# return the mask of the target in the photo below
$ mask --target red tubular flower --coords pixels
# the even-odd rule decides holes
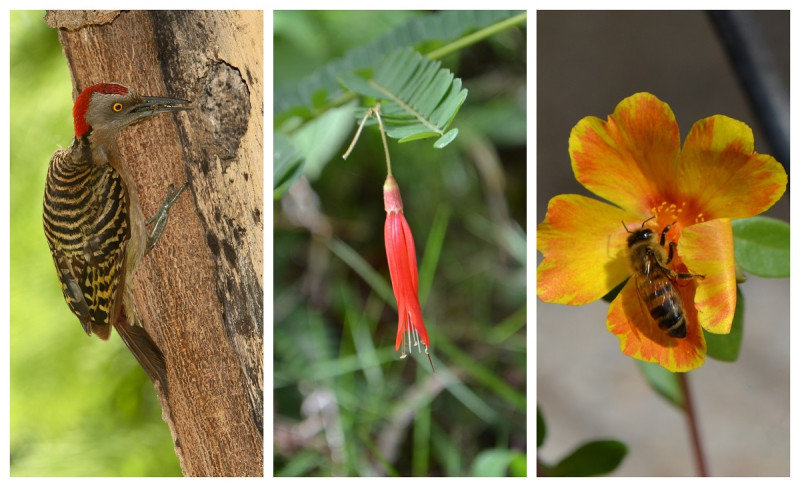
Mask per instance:
[[[393,177],[389,174],[383,186],[385,208],[387,215],[385,226],[385,244],[392,285],[398,306],[398,331],[396,341],[396,350],[403,348],[401,359],[415,346],[420,350],[420,341],[428,350],[429,340],[422,316],[418,296],[418,272],[414,241],[410,228],[403,214],[403,206],[399,188]]]

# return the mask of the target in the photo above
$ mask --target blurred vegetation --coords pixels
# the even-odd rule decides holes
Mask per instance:
[[[41,217],[44,182],[50,157],[58,147],[70,145],[72,138],[72,89],[69,72],[55,30],[45,26],[43,11],[10,11],[11,68],[10,73],[10,181],[10,308],[10,475],[15,476],[172,476],[181,474],[167,425],[161,420],[161,410],[152,385],[115,333],[108,343],[86,336],[78,321],[65,304],[42,228]]]
[[[274,440],[274,471],[276,476],[329,475],[473,476],[526,475],[527,439],[526,374],[526,29],[513,28],[444,58],[444,65],[462,79],[470,95],[453,123],[461,133],[445,150],[434,150],[429,140],[401,144],[389,139],[393,172],[403,195],[405,215],[414,233],[420,267],[420,297],[431,344],[435,375],[423,354],[400,360],[394,349],[397,320],[383,241],[384,209],[381,189],[387,172],[377,126],[365,128],[351,157],[341,160],[349,139],[321,166],[312,169],[274,204]],[[274,12],[274,85],[294,82],[352,48],[371,41],[407,18],[431,13],[396,12]],[[348,121],[351,137],[356,127],[355,117]]]

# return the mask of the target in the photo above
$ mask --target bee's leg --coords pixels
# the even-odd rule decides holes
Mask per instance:
[[[698,274],[684,273],[677,273],[666,267],[666,263],[667,265],[673,259],[675,250],[674,250],[677,244],[674,242],[670,242],[668,256],[666,261],[662,268],[666,270],[670,275],[674,279],[690,279],[696,277],[705,278],[705,275]]]
[[[703,279],[707,276],[699,274],[683,273],[676,273],[677,278],[682,279],[689,279],[697,277]]]
[[[665,263],[665,264],[669,264],[672,260],[674,256],[674,250],[677,244],[674,241],[669,243],[669,250],[667,259]],[[661,244],[663,247],[663,243],[665,235],[662,231],[662,244]],[[669,227],[669,226],[665,228],[665,232]]]
[[[658,264],[670,278],[674,280],[679,279],[691,279],[697,277],[703,279],[706,277],[705,275],[688,273],[682,273],[676,272],[669,268],[664,265]]]
[[[676,221],[675,221],[668,225],[662,230],[660,238],[660,244],[663,248],[666,242],[666,235],[672,226],[676,224],[678,222]],[[670,261],[672,254],[672,250],[670,250]]]

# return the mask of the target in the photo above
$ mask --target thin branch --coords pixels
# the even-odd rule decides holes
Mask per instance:
[[[705,457],[700,438],[698,427],[698,420],[693,405],[690,390],[688,383],[688,373],[677,373],[684,398],[684,410],[687,416],[694,455],[698,471],[698,475],[702,477],[707,477],[708,473],[706,465]]]

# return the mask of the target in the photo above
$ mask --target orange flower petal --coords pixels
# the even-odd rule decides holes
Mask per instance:
[[[702,331],[695,318],[697,313],[691,305],[685,307],[688,332],[686,338],[673,338],[659,328],[641,302],[637,292],[634,276],[626,285],[610,306],[607,321],[607,328],[620,339],[621,352],[638,360],[657,363],[672,372],[683,372],[697,368],[703,364],[706,353],[706,344]],[[689,301],[684,289],[678,288],[685,303]]]
[[[679,163],[677,177],[681,183],[681,190],[685,197],[696,199],[696,207],[701,209],[705,220],[723,217],[728,218],[739,218],[761,213],[778,201],[785,191],[788,178],[783,167],[771,156],[754,152],[754,141],[752,131],[745,123],[721,115],[717,115],[696,122],[687,136]]]
[[[569,142],[569,150],[576,179],[592,192],[638,215],[644,215],[664,200],[663,195],[676,192],[672,187],[676,167],[680,154],[680,134],[674,115],[669,106],[648,93],[638,93],[620,102],[606,123],[597,117],[585,117],[572,130]]]
[[[625,257],[626,233],[622,224],[622,220],[633,221],[639,218],[606,203],[579,195],[559,195],[549,202],[546,219],[537,227],[537,248],[545,256],[537,270],[537,294],[544,302],[578,305],[597,300],[623,281],[630,274]]]
[[[696,279],[697,287],[694,303],[698,314],[698,320],[701,326],[712,333],[730,333],[736,302],[736,285],[732,227],[729,219],[719,219],[683,228],[678,251],[689,272],[706,275],[704,279]]]

